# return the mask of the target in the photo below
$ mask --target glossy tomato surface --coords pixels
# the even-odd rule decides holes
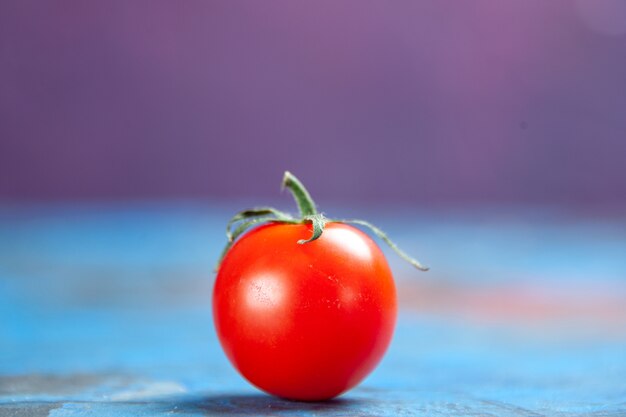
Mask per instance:
[[[391,271],[380,249],[366,234],[351,226],[339,223],[328,223],[321,237],[315,241],[300,245],[297,241],[311,237],[311,225],[270,223],[253,229],[238,240],[223,259],[215,283],[213,297],[213,311],[217,334],[227,356],[239,372],[254,385],[271,394],[285,398],[309,401],[330,399],[353,387],[369,374],[381,359],[391,340],[397,315],[397,297]]]

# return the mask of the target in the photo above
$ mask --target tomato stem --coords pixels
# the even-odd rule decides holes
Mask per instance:
[[[300,215],[303,220],[309,218],[318,214],[315,204],[309,193],[302,183],[292,174],[288,171],[285,171],[282,183],[282,189],[287,188],[291,191],[300,211]]]
[[[305,244],[320,238],[327,222],[351,223],[366,227],[382,240],[403,259],[419,270],[426,271],[430,269],[411,257],[399,248],[382,230],[368,222],[361,220],[337,220],[325,218],[323,214],[318,213],[314,202],[309,193],[301,182],[287,170],[283,176],[282,187],[290,190],[299,208],[300,218],[295,218],[286,213],[271,207],[259,207],[245,210],[233,216],[228,223],[226,232],[228,240],[216,267],[217,272],[222,260],[237,239],[251,227],[264,223],[273,222],[287,224],[296,224],[311,223],[313,230],[310,239],[301,239],[296,243]]]

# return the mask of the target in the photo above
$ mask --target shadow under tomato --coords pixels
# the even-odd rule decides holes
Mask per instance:
[[[308,415],[312,413],[316,415],[335,415],[339,413],[344,414],[349,411],[349,415],[363,415],[362,411],[363,405],[361,401],[339,398],[321,402],[304,402],[292,401],[261,394],[252,395],[228,395],[199,397],[195,399],[188,399],[181,402],[176,402],[176,411],[181,412],[187,412],[202,413],[206,415],[239,415],[248,416],[295,415]]]

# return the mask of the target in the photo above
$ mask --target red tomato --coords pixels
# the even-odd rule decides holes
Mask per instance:
[[[220,265],[213,292],[213,314],[218,337],[230,361],[245,378],[262,390],[284,398],[310,401],[330,399],[355,386],[369,374],[381,359],[391,340],[397,315],[397,298],[391,271],[381,250],[365,233],[347,224],[328,222],[320,239],[304,244],[298,244],[298,240],[310,238],[312,231],[311,224],[269,223],[253,229],[239,238],[226,255]]]

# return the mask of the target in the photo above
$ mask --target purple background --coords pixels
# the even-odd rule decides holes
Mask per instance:
[[[626,2],[614,0],[547,1],[364,1],[273,2],[39,1],[0,1],[0,201],[153,198],[226,198],[273,195],[285,168],[301,176],[318,198],[426,204],[486,203],[543,203],[616,208],[626,207]]]

